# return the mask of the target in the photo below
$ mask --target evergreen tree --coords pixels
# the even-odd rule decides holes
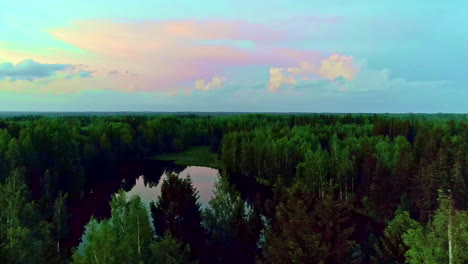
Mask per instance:
[[[195,264],[199,262],[195,261],[190,261],[190,249],[189,245],[183,246],[183,244],[171,236],[170,233],[165,233],[167,234],[156,242],[153,242],[150,246],[151,251],[152,255],[151,263],[162,264]]]
[[[170,232],[173,237],[181,242],[185,245],[189,245],[192,251],[192,256],[194,260],[203,257],[203,250],[206,243],[206,231],[202,225],[201,212],[200,205],[198,201],[198,193],[193,186],[190,177],[183,179],[175,174],[171,174],[163,181],[161,188],[161,194],[156,203],[151,202],[150,206],[154,225],[157,236],[162,237],[166,232]]]
[[[210,255],[214,263],[254,263],[257,247],[257,242],[260,234],[261,226],[261,219],[256,218],[260,214],[254,210],[248,211],[248,205],[232,187],[225,176],[220,176],[215,184],[214,195],[212,199],[209,203],[210,206],[203,211],[204,226],[206,227],[209,234],[209,241]]]
[[[350,212],[345,202],[337,200],[334,196],[329,186],[323,198],[319,198],[314,194],[305,189],[302,180],[298,180],[289,191],[285,202],[280,202],[276,209],[276,213],[269,226],[266,232],[265,242],[263,243],[264,253],[264,261],[267,263],[334,263],[351,261],[350,257],[354,242],[350,240],[354,227],[350,220]]]

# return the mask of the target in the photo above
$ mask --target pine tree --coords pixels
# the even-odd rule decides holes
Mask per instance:
[[[267,263],[334,263],[351,261],[350,255],[355,242],[349,239],[355,227],[350,220],[350,211],[346,203],[333,195],[332,189],[328,186],[323,198],[318,198],[317,194],[312,193],[307,190],[301,179],[296,179],[296,181],[288,192],[286,200],[279,203],[276,208],[276,212],[266,231],[265,240],[263,244],[264,253],[264,257],[263,261]]]
[[[150,245],[150,249],[152,253],[151,263],[160,264],[197,264],[197,261],[190,261],[191,252],[189,246],[187,245],[184,247],[182,243],[178,241],[169,234],[171,233],[168,233],[156,242],[154,242]]]
[[[151,203],[150,207],[153,219],[153,222],[157,236],[162,237],[166,232],[170,232],[173,237],[180,241],[185,245],[189,245],[192,251],[192,258],[197,259],[202,258],[206,237],[206,232],[202,225],[201,212],[200,205],[198,201],[198,192],[195,190],[189,177],[183,179],[175,174],[171,174],[163,181],[161,188],[161,195],[156,203]]]

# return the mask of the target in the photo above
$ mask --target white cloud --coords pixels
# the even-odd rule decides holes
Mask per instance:
[[[372,69],[368,67],[367,61],[363,60],[358,63],[358,70],[354,78],[351,80],[344,78],[340,80],[340,90],[345,91],[373,91],[393,89],[401,87],[417,87],[426,85],[430,85],[431,87],[444,85],[448,83],[447,81],[409,81],[402,78],[394,77],[392,75],[392,71],[386,68],[382,69]]]
[[[447,81],[408,81],[402,78],[394,78],[390,69],[372,69],[368,67],[367,61],[363,60],[355,62],[352,57],[336,54],[330,55],[330,57],[323,59],[318,67],[308,62],[300,62],[296,67],[282,68],[270,67],[270,80],[268,88],[271,91],[278,91],[283,84],[289,84],[296,88],[321,90],[350,92],[354,91],[358,92],[384,90],[402,87],[420,87],[424,86],[439,87],[447,84]],[[299,77],[303,80],[297,84],[296,80]]]
[[[271,91],[275,92],[279,90],[283,84],[295,84],[296,82],[295,78],[291,75],[287,76],[283,73],[284,68],[271,67],[270,70],[270,79],[268,89]]]
[[[287,69],[288,72],[302,76],[303,79],[310,79],[309,75],[313,75],[330,80],[333,80],[338,77],[342,76],[347,79],[353,79],[354,76],[357,70],[357,68],[353,61],[353,57],[337,54],[333,54],[327,58],[323,59],[318,67],[306,61],[299,63],[299,65],[295,67],[291,67]]]
[[[327,79],[332,80],[340,76],[342,76],[348,80],[353,79],[355,74],[357,70],[352,57],[338,54],[332,54],[329,58],[323,59],[317,73],[320,76]]]
[[[360,61],[357,66],[357,71],[353,79],[349,79],[344,76],[338,76],[334,79],[340,90],[347,91],[364,91],[377,90],[388,89],[397,86],[401,85],[406,82],[400,78],[391,78],[391,70],[387,69],[370,69],[366,61]]]
[[[226,78],[222,76],[215,75],[212,79],[211,81],[206,83],[205,80],[201,79],[195,81],[195,89],[204,91],[208,91],[213,89],[216,88],[220,88],[222,87],[224,83]]]
[[[353,79],[356,73],[357,69],[352,57],[338,54],[333,54],[326,58],[322,59],[320,65],[316,66],[306,61],[300,62],[296,67],[282,68],[278,68],[274,67],[270,68],[270,80],[268,88],[271,91],[277,91],[281,88],[283,84],[296,84],[296,78],[301,76],[302,80],[326,79],[332,81],[341,76],[349,80]],[[290,73],[286,76],[285,72]]]

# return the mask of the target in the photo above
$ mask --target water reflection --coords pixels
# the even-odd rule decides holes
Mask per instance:
[[[128,192],[128,196],[138,194],[146,204],[157,199],[160,194],[160,187],[162,182],[165,177],[165,172],[173,172],[178,173],[182,177],[190,175],[195,188],[199,191],[200,198],[199,200],[203,205],[207,205],[212,195],[213,186],[218,174],[218,170],[206,167],[187,166],[181,166],[168,161],[161,161],[149,160],[133,160],[122,162],[116,167],[115,171],[95,173],[93,183],[86,188],[81,199],[70,200],[69,211],[71,215],[70,222],[70,233],[68,238],[64,242],[64,246],[69,248],[77,246],[86,225],[92,216],[99,219],[110,217],[110,207],[109,203],[113,195],[121,188]]]
[[[190,175],[192,182],[194,186],[199,192],[199,201],[201,202],[202,206],[206,206],[210,200],[212,196],[213,187],[216,180],[218,174],[218,170],[209,167],[189,166],[182,170],[179,174],[180,177],[186,177]],[[158,182],[147,181],[145,175],[142,175],[135,180],[135,183],[132,189],[128,191],[128,196],[131,197],[133,195],[139,195],[146,204],[148,204],[152,201],[156,201],[161,193],[161,187],[162,183],[166,177],[167,170],[161,176]]]

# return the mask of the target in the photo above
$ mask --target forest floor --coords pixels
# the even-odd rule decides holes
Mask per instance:
[[[218,158],[216,153],[211,152],[208,146],[200,146],[198,147],[194,147],[190,148],[183,152],[171,153],[162,154],[151,157],[153,159],[167,161],[174,161],[175,164],[189,166],[200,166],[216,168],[218,169],[221,168],[221,162]]]

